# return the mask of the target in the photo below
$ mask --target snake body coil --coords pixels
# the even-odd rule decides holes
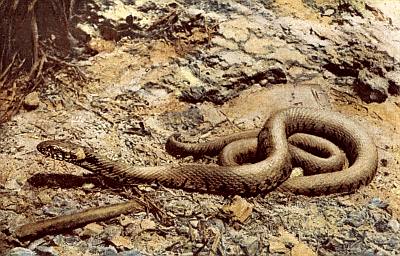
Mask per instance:
[[[259,133],[256,154],[260,161],[252,164],[233,166],[219,166],[194,164],[190,165],[175,165],[151,167],[144,167],[130,166],[107,159],[95,153],[92,149],[64,141],[56,140],[41,142],[37,147],[40,152],[55,159],[67,161],[80,166],[93,172],[114,179],[126,185],[133,184],[157,182],[166,186],[209,193],[222,194],[238,194],[253,195],[270,191],[279,186],[279,190],[308,195],[315,195],[342,192],[350,192],[370,182],[376,173],[378,157],[376,147],[366,132],[358,125],[341,114],[308,108],[288,108],[280,111],[271,116],[266,122],[263,128]],[[344,150],[349,162],[349,167],[340,171],[288,179],[292,168],[292,159],[287,138],[294,134],[301,132],[325,138],[334,143]],[[215,151],[222,150],[209,147],[208,150]]]

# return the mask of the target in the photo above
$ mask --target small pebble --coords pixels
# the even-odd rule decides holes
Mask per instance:
[[[369,203],[369,205],[368,203],[369,208],[373,208],[375,207],[383,209],[386,209],[388,207],[388,203],[387,203],[383,201],[379,198],[372,198]]]
[[[390,219],[387,225],[395,232],[398,232],[400,228],[400,226],[399,222],[395,219],[391,219],[391,221]]]
[[[380,163],[382,167],[387,167],[388,163],[388,160],[386,159],[382,159],[381,158]]]
[[[125,227],[129,225],[130,224],[134,223],[135,220],[132,217],[128,216],[121,216],[119,219],[119,223],[123,226]]]
[[[188,226],[184,225],[180,225],[176,228],[179,235],[180,234],[188,234],[190,232],[190,228]]]
[[[331,16],[335,13],[335,9],[328,9],[324,10],[323,16],[324,15],[325,16]]]
[[[190,225],[194,228],[197,228],[199,223],[199,221],[197,220],[191,220],[189,221]]]

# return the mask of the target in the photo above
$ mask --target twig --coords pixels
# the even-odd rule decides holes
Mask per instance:
[[[65,230],[70,230],[88,223],[100,221],[116,217],[122,214],[127,214],[127,213],[143,211],[144,207],[137,199],[133,199],[127,202],[116,204],[108,206],[101,207],[88,209],[81,212],[49,219],[43,220],[37,222],[31,223],[26,224],[18,228],[15,232],[16,237],[23,239],[32,238],[49,234],[59,232]]]
[[[146,208],[150,210],[153,214],[159,217],[161,222],[165,224],[167,223],[168,216],[166,212],[159,207],[146,195],[140,192],[140,190],[135,187],[134,186],[134,191],[144,199],[138,199],[142,204],[146,206]]]
[[[0,73],[0,81],[2,81],[6,76],[13,65],[16,57],[17,55],[17,53],[15,53],[12,58],[11,62],[10,63],[5,69],[1,75]]]
[[[15,0],[13,1],[12,10],[15,11],[16,10],[19,2],[19,0]]]
[[[156,21],[151,24],[151,25],[145,30],[150,31],[154,29],[158,26],[162,24],[169,24],[173,18],[177,16],[177,12],[176,11],[172,11],[172,12],[162,17]]]
[[[60,63],[66,66],[75,68],[75,69],[79,75],[80,75],[83,80],[87,80],[87,75],[79,68],[81,67],[77,65],[72,63],[67,62],[56,57],[55,56],[47,55],[47,58]]]
[[[220,244],[221,240],[221,234],[219,230],[218,230],[213,234],[215,234],[214,239],[214,240],[210,249],[210,254],[209,254],[210,256],[215,255],[217,255],[217,250]]]
[[[31,6],[28,8],[31,9],[32,13],[31,22],[32,36],[33,46],[32,44],[33,59],[33,63],[35,63],[38,61],[39,53],[38,54],[39,48],[39,40],[38,27],[36,19],[36,15],[33,7],[35,6],[36,1],[32,1]]]
[[[34,86],[36,86],[36,82],[35,84],[36,79],[40,77],[40,75],[42,75],[43,66],[47,59],[46,60],[46,56],[43,52],[42,58],[41,56],[40,60],[36,61],[32,67],[29,76],[29,80],[33,80],[34,84]],[[36,72],[36,76],[35,74]]]
[[[74,9],[75,7],[76,0],[70,0],[69,11],[68,20],[70,20],[72,18]]]

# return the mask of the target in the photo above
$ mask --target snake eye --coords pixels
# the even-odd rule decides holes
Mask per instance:
[[[64,158],[64,156],[58,152],[57,152],[51,157],[57,160],[63,160]]]

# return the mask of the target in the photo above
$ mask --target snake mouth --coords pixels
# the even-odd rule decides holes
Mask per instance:
[[[86,156],[84,148],[80,146],[73,143],[62,140],[47,140],[49,141],[40,142],[37,146],[37,150],[41,153],[47,157],[50,157],[56,160],[72,162],[76,162],[85,158]]]

